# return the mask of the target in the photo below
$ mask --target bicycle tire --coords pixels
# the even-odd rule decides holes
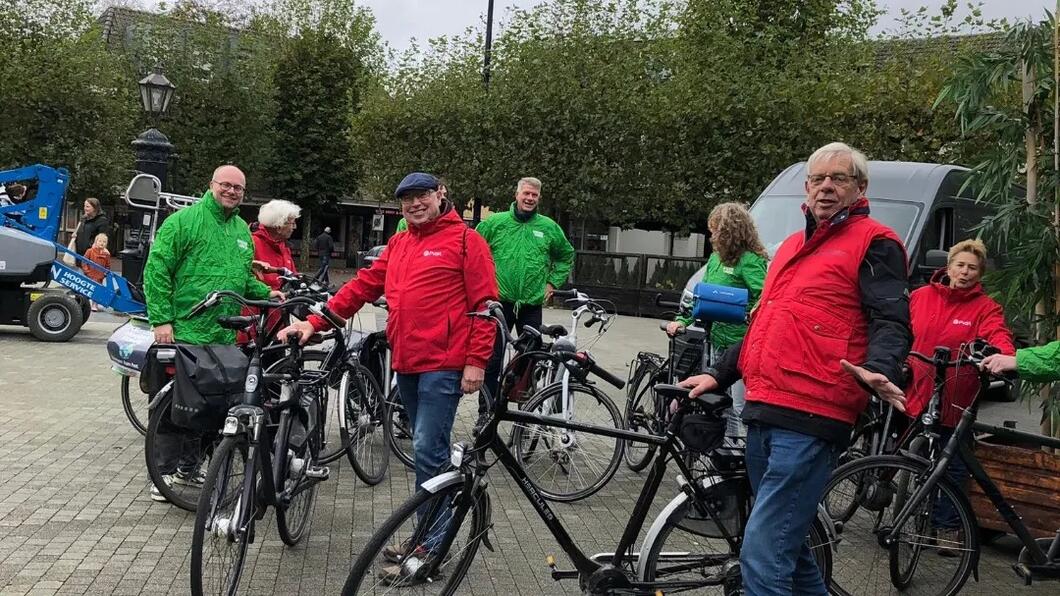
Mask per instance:
[[[169,413],[173,398],[171,390],[156,396],[149,414],[148,430],[145,436],[145,463],[151,482],[168,501],[179,509],[195,512],[202,487],[191,484],[177,484],[172,481],[171,475],[162,469],[162,463],[171,457],[165,454],[175,446],[178,451],[193,454],[197,463],[192,472],[197,475],[204,467],[208,469],[210,455],[220,438],[216,433],[210,434],[193,431],[179,432],[169,432],[180,428],[170,427]]]
[[[366,484],[372,486],[379,484],[386,476],[389,464],[390,419],[386,414],[386,405],[382,390],[371,371],[358,363],[344,372],[340,381],[339,398],[341,402],[342,421],[340,428],[347,458],[358,477]]]
[[[342,458],[346,452],[346,446],[343,441],[339,428],[341,423],[340,410],[338,395],[332,395],[327,383],[318,386],[314,383],[313,388],[320,392],[319,398],[321,405],[321,410],[323,414],[321,431],[322,443],[318,462],[324,466]],[[320,370],[327,357],[327,353],[322,351],[303,351],[302,366],[308,370],[314,370],[311,366],[306,368],[306,363],[320,363],[316,370]]]
[[[421,489],[400,505],[372,535],[351,569],[342,591],[343,596],[369,596],[382,592],[407,594],[411,593],[447,596],[456,594],[466,576],[490,525],[490,510],[488,494],[482,489],[472,496],[473,502],[461,501],[465,483],[461,482],[444,487],[433,493]],[[444,511],[450,516],[454,510],[463,514],[450,520],[457,520],[456,529],[450,526],[444,536],[434,539],[441,543],[443,564],[431,577],[435,580],[416,584],[412,578],[398,576],[395,581],[384,584],[382,569],[398,565],[384,560],[383,550],[391,545],[409,545],[427,536],[426,541],[430,541],[429,532],[438,525],[436,521],[445,518]],[[422,509],[425,519],[433,521],[425,531],[416,521],[417,511]],[[409,570],[404,561],[412,562],[407,553],[399,567]],[[376,581],[373,586],[361,585],[369,578]],[[466,539],[461,540],[462,528],[467,528]],[[484,577],[488,582],[488,569],[482,569]],[[453,547],[458,548],[454,557]]]
[[[394,387],[390,392],[386,400],[385,415],[388,421],[386,428],[388,440],[392,451],[400,462],[411,470],[415,469],[412,439],[412,431],[398,388]]]
[[[252,539],[254,516],[249,514],[246,531],[237,531],[235,536],[231,536],[231,519],[240,509],[247,509],[240,504],[248,470],[253,478],[256,474],[252,465],[247,460],[248,447],[244,436],[233,436],[223,439],[215,451],[215,455],[207,472],[196,513],[195,523],[193,529],[190,572],[191,590],[194,596],[209,594],[233,595],[237,593],[248,544]],[[215,548],[219,550],[226,548],[234,551],[234,559],[225,572],[215,577],[210,571],[213,558],[203,556]],[[234,482],[231,473],[238,470],[242,472],[241,480]],[[235,461],[237,455],[242,457],[241,463]]]
[[[652,434],[661,434],[658,425],[659,416],[656,410],[656,400],[652,387],[661,369],[656,365],[643,359],[635,371],[627,392],[627,402],[624,415],[625,428],[631,431]],[[624,460],[628,468],[635,472],[640,472],[651,462],[656,450],[656,445],[629,441],[624,448]]]
[[[578,501],[594,494],[609,482],[617,470],[623,456],[624,440],[544,425],[514,424],[511,438],[517,457],[532,484],[547,499],[560,502]],[[576,414],[579,410],[583,413],[575,418],[578,422],[621,429],[625,426],[620,412],[611,399],[593,386],[570,382],[569,389]],[[562,382],[547,387],[527,401],[523,408],[526,412],[556,416],[562,397]],[[597,460],[588,475],[582,472],[577,464],[589,461],[588,457]],[[545,480],[550,477],[557,481],[546,485]]]
[[[145,436],[147,432],[147,427],[149,416],[149,408],[150,396],[141,392],[137,382],[135,399],[133,396],[131,386],[133,377],[126,375],[122,375],[120,390],[123,409],[129,421],[133,427],[140,435]]]
[[[835,557],[830,591],[841,596],[856,596],[894,592],[902,586],[902,594],[951,596],[959,592],[978,563],[979,549],[975,518],[967,498],[959,488],[943,476],[933,490],[903,526],[897,541],[889,546],[882,540],[891,530],[891,523],[899,510],[895,506],[900,499],[898,485],[903,475],[908,475],[907,491],[911,496],[932,471],[927,463],[900,456],[871,456],[854,461],[837,469],[826,487],[823,499],[825,503],[849,499],[851,514],[841,522],[843,542]],[[924,520],[930,517],[935,501],[934,496],[940,494],[950,498],[961,522],[954,540],[946,542],[957,556],[946,557],[937,552],[929,554],[926,549],[940,550],[934,536],[924,532],[930,528]],[[905,566],[895,552],[909,552],[910,556]]]
[[[703,581],[701,588],[722,587],[724,594],[739,594],[743,592],[739,576],[727,578],[719,574],[712,578],[704,568],[716,566],[705,564],[709,557],[721,562],[738,560],[739,554],[731,550],[725,540],[719,538],[711,539],[700,534],[688,533],[688,538],[667,544],[675,530],[679,530],[692,502],[688,501],[674,512],[657,535],[646,556],[643,580],[648,582],[663,581]],[[808,536],[811,550],[826,586],[830,581],[833,562],[833,552],[823,523],[819,517],[812,523]],[[679,565],[672,570],[659,566],[664,557]],[[712,544],[715,549],[713,553],[705,552]],[[688,574],[672,578],[670,574]],[[705,566],[697,567],[696,562],[702,562]],[[740,527],[747,525],[745,519]]]
[[[297,477],[291,477],[289,456],[291,452],[291,436],[297,416],[292,409],[282,413],[277,433],[278,440],[273,459],[274,464],[282,473],[282,479],[278,477],[273,478],[277,483],[282,482],[282,491],[287,491],[306,481],[306,469],[317,462],[319,451],[319,427],[316,432],[308,431],[302,452],[294,455],[303,459],[304,465]],[[281,501],[276,511],[277,529],[281,539],[287,546],[295,546],[303,539],[308,531],[316,496],[317,482],[311,482],[286,502]],[[310,407],[320,407],[315,400]]]

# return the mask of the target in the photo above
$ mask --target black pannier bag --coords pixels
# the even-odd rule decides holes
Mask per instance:
[[[237,345],[176,345],[174,396],[171,415],[173,423],[182,427],[195,430],[209,430],[222,428],[229,406],[237,404],[243,395],[249,358]]]
[[[708,414],[687,414],[680,423],[679,436],[682,442],[688,449],[700,453],[708,453],[720,446],[724,439],[726,428],[726,422],[724,418]]]

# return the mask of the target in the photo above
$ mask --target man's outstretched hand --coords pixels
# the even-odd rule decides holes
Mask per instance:
[[[905,412],[906,399],[903,391],[895,385],[884,375],[853,364],[845,360],[841,360],[841,365],[845,371],[853,376],[869,387],[882,399],[890,403],[900,412]]]

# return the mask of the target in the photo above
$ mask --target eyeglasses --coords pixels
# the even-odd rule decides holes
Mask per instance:
[[[239,194],[243,194],[247,188],[241,185],[233,184],[226,182],[219,182],[215,180],[211,181],[216,184],[220,187],[222,191],[228,192],[229,191],[233,191]]]
[[[816,186],[823,184],[826,179],[830,178],[834,184],[841,185],[845,185],[857,179],[854,175],[843,173],[829,173],[827,174],[815,174],[807,176],[807,180],[811,185]]]
[[[414,194],[410,193],[397,198],[401,205],[406,206],[412,205],[414,203],[419,200],[424,199],[431,195],[434,191],[426,190]]]

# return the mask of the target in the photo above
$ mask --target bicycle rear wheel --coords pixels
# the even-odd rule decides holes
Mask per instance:
[[[221,436],[215,431],[211,433],[190,430],[175,426],[170,419],[170,411],[173,399],[171,390],[164,389],[155,399],[149,415],[148,431],[145,436],[145,462],[150,479],[159,492],[169,503],[188,511],[195,511],[206,471],[210,463],[211,454]]]
[[[388,421],[384,428],[387,432],[388,441],[391,449],[401,463],[410,469],[414,469],[414,457],[412,440],[413,430],[398,389],[394,387],[389,393],[385,405],[384,414]]]
[[[588,497],[602,488],[614,475],[622,458],[624,441],[615,438],[540,424],[529,425],[520,423],[513,426],[512,439],[517,457],[530,480],[542,495],[551,500],[565,502],[575,501]],[[573,406],[572,420],[580,423],[619,429],[624,427],[621,414],[610,398],[592,386],[569,383],[570,399]],[[563,387],[561,383],[555,383],[531,398],[522,409],[528,412],[562,420]]]
[[[225,437],[216,450],[205,480],[197,509],[192,541],[191,574],[191,591],[196,596],[207,594],[232,595],[237,594],[248,544],[252,538],[254,520],[253,516],[255,503],[243,503],[243,493],[248,469],[246,437]],[[245,519],[246,528],[240,527]]]
[[[289,546],[294,546],[307,534],[315,500],[317,481],[309,479],[306,474],[307,469],[316,463],[320,447],[319,428],[315,432],[308,430],[303,444],[300,449],[292,445],[293,434],[299,422],[294,411],[288,410],[283,413],[277,433],[279,440],[274,459],[283,475],[276,478],[279,490],[283,495],[280,500],[281,506],[276,509],[277,529],[282,541]],[[312,401],[310,407],[318,407],[319,403]]]
[[[148,408],[150,396],[140,390],[138,381],[134,383],[134,378],[123,374],[120,387],[123,409],[133,428],[142,435],[146,435],[149,416]]]
[[[342,592],[343,596],[389,594],[455,595],[469,573],[471,565],[490,525],[489,499],[484,489],[467,496],[464,491],[464,483],[460,482],[443,488],[434,493],[421,489],[401,505],[371,537],[352,567]],[[470,575],[489,583],[489,572],[484,568]]]
[[[376,485],[384,479],[389,465],[388,441],[392,435],[389,426],[392,422],[388,416],[383,392],[371,371],[360,365],[356,365],[343,373],[340,383],[339,396],[342,401],[342,439],[346,447],[346,455],[357,476],[368,485]]]
[[[659,427],[660,413],[656,411],[656,402],[653,387],[660,369],[655,364],[645,361],[641,361],[628,388],[624,420],[626,429],[647,435],[658,434],[661,429]],[[625,444],[624,457],[625,463],[631,470],[638,472],[644,469],[652,459],[656,449],[655,445],[630,441]]]
[[[887,545],[886,537],[893,531],[895,518],[900,510],[926,481],[932,470],[927,464],[899,456],[873,456],[854,461],[837,469],[826,488],[823,500],[828,510],[845,512],[845,519],[833,519],[841,529],[842,543],[836,554],[830,589],[834,594],[859,596],[873,594],[953,595],[960,591],[978,560],[979,548],[974,515],[963,492],[944,477],[913,510],[898,532],[895,542]],[[931,519],[941,497],[950,499],[959,520],[958,527],[941,534],[932,528]]]

